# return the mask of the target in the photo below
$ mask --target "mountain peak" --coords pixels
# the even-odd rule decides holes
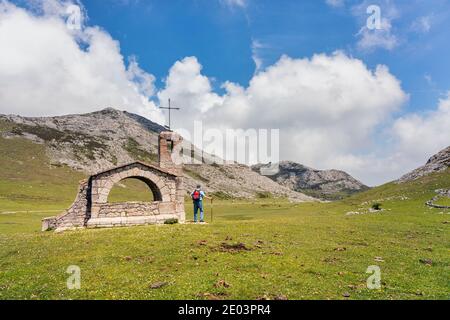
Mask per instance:
[[[116,109],[112,107],[108,107],[103,109],[102,109],[98,111],[92,113],[98,113],[107,114],[111,113],[112,114],[122,113],[124,112],[118,109]]]
[[[406,174],[400,178],[397,182],[401,183],[418,179],[419,178],[430,174],[436,172],[440,172],[444,171],[450,167],[450,146],[449,146],[431,157],[424,166],[422,166]]]

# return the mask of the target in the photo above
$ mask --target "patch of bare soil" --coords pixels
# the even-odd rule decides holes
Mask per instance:
[[[235,253],[243,251],[251,251],[252,249],[248,247],[243,243],[242,242],[240,243],[231,244],[224,242],[223,241],[219,247],[219,250],[225,252]]]

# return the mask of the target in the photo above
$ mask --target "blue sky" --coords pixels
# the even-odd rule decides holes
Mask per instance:
[[[356,49],[357,33],[364,24],[368,15],[355,16],[351,10],[362,1],[344,1],[344,5],[335,7],[323,1],[261,0],[247,0],[244,6],[234,5],[225,1],[197,0],[146,1],[142,0],[114,0],[106,1],[82,1],[87,10],[90,24],[102,26],[120,43],[124,56],[136,55],[142,68],[150,71],[160,80],[164,78],[172,64],[186,56],[196,56],[203,66],[203,73],[216,79],[218,84],[228,80],[246,86],[256,70],[252,57],[252,43],[257,40],[262,46],[258,51],[264,66],[273,64],[284,54],[293,57],[309,57],[315,53],[331,53],[336,50],[343,50],[362,60],[371,67],[381,64],[387,65],[393,74],[402,81],[402,86],[412,97],[404,111],[421,110],[433,107],[438,99],[450,89],[450,44],[448,32],[450,28],[450,2],[437,0],[427,1],[370,1],[371,4],[378,4],[383,12],[389,6],[395,6],[399,16],[393,20],[394,33],[399,37],[399,44],[391,50],[380,48],[368,51]],[[429,17],[430,30],[415,29],[414,24],[423,17]]]
[[[0,7],[0,112],[32,116],[42,116],[89,112],[110,106],[143,115],[159,123],[167,122],[167,114],[159,108],[170,98],[183,109],[173,116],[174,128],[193,130],[194,120],[201,120],[206,128],[280,129],[280,160],[291,160],[321,169],[335,168],[347,171],[367,184],[374,185],[394,179],[424,163],[432,155],[450,144],[450,13],[450,0],[440,0],[209,0],[1,0]],[[74,5],[81,7],[83,19],[80,30],[67,28],[68,8]],[[379,29],[368,28],[367,20],[374,12],[366,11],[374,5],[380,10]]]

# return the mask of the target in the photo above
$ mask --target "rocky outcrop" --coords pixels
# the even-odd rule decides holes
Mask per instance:
[[[420,167],[405,175],[400,178],[397,182],[400,183],[415,180],[421,177],[426,176],[432,173],[437,172],[441,172],[447,170],[450,166],[450,146],[435,155],[430,158],[424,166]]]
[[[316,197],[329,200],[333,200],[338,199],[353,193],[363,191],[369,188],[345,172],[337,170],[316,170],[294,162],[287,161],[279,162],[279,173],[269,177],[276,182],[293,190],[307,194]],[[258,172],[265,166],[260,164],[252,167],[253,170]]]

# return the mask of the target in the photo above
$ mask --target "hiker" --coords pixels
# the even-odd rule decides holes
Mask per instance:
[[[197,213],[199,209],[200,211],[200,222],[204,222],[203,198],[211,199],[212,198],[206,196],[205,192],[201,189],[201,185],[197,185],[196,189],[191,193],[191,197],[193,201],[194,209],[194,223],[197,223]]]

